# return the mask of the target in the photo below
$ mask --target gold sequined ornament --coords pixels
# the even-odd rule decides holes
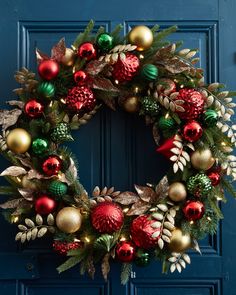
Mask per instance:
[[[72,66],[74,64],[75,60],[75,55],[74,51],[70,48],[66,48],[65,54],[62,58],[61,62],[66,66]]]
[[[82,216],[79,209],[72,207],[65,207],[59,211],[56,217],[56,224],[59,229],[63,232],[68,233],[73,233],[79,230],[81,226],[82,220]]]
[[[128,39],[130,43],[137,46],[136,50],[141,51],[148,50],[146,49],[150,48],[153,42],[153,34],[151,30],[146,26],[141,25],[135,27],[129,32]]]
[[[31,143],[31,135],[24,129],[20,128],[16,128],[12,130],[11,130],[7,136],[6,142],[8,147],[12,152],[21,154],[27,152],[30,147]]]
[[[169,188],[168,193],[170,199],[175,202],[179,202],[185,200],[187,196],[187,192],[185,187],[183,183],[179,182],[175,182],[171,184]]]
[[[197,150],[192,153],[191,158],[191,162],[193,167],[198,170],[203,170],[205,171],[209,169],[214,165],[215,161],[215,160],[210,149],[207,149],[203,150]]]
[[[169,247],[172,252],[178,252],[176,253],[182,252],[190,248],[191,244],[191,238],[189,234],[183,234],[182,230],[178,228],[175,228],[172,232],[172,236],[170,240]]]

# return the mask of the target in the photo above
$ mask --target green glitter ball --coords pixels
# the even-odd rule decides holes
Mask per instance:
[[[141,114],[146,115],[154,116],[158,115],[160,111],[160,107],[156,101],[151,97],[145,97],[141,102],[142,106],[141,107]]]
[[[212,185],[211,181],[208,176],[203,173],[199,173],[195,175],[190,177],[187,182],[187,190],[193,195],[198,197],[205,196],[212,190]]]
[[[141,76],[147,80],[150,81],[155,81],[157,78],[158,74],[158,70],[156,66],[151,64],[146,64],[146,66],[145,64],[141,70]]]
[[[70,133],[71,130],[70,129],[69,125],[66,123],[62,122],[58,124],[57,124],[55,128],[52,130],[51,137],[52,140],[57,143],[65,141],[72,141],[73,139]]]
[[[68,187],[66,184],[59,181],[52,181],[49,185],[48,190],[53,196],[57,197],[61,197],[65,195],[67,193]]]
[[[205,124],[209,127],[214,127],[216,124],[218,120],[218,115],[216,111],[212,109],[208,109],[204,112],[203,116],[203,120]]]
[[[174,128],[176,124],[174,120],[170,117],[166,118],[167,117],[163,116],[161,117],[160,118],[158,124],[159,128],[164,131],[165,130],[170,130]]]
[[[34,154],[39,155],[44,155],[48,150],[49,144],[47,140],[43,138],[37,138],[33,140],[32,145],[32,150]]]
[[[52,98],[55,94],[55,88],[53,84],[49,82],[41,82],[39,85],[37,90],[40,95],[46,98]]]
[[[101,51],[106,52],[113,48],[113,37],[111,36],[107,33],[103,33],[101,34],[97,37],[97,41],[96,41],[98,46]]]
[[[149,265],[150,261],[150,256],[148,252],[140,252],[142,253],[137,253],[137,256],[135,260],[135,264],[138,266],[144,267],[148,265]]]

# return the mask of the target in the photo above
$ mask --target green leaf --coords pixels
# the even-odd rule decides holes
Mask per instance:
[[[59,274],[73,267],[79,263],[80,263],[80,261],[84,258],[80,256],[73,256],[68,259],[62,264],[58,267],[57,266],[57,270]]]
[[[155,41],[159,41],[158,42],[163,39],[165,38],[176,31],[179,28],[176,26],[172,26],[163,30],[158,33],[156,39],[155,37]]]
[[[226,179],[222,177],[221,182],[222,185],[227,192],[228,190],[229,195],[230,193],[235,199],[236,197],[236,192],[234,186]]]
[[[163,259],[162,266],[162,274],[167,274],[168,272],[169,267],[170,263],[165,259],[164,261]]]
[[[223,219],[224,218],[223,214],[218,206],[218,204],[216,200],[209,198],[208,200],[211,207],[214,212],[219,219]]]
[[[85,41],[88,37],[91,31],[93,30],[94,26],[94,21],[92,20],[91,19],[83,33],[80,33],[75,40],[73,44],[74,47],[78,48],[79,45]]]
[[[130,263],[123,263],[121,267],[121,284],[124,285],[128,282],[131,274],[132,268],[132,264]]]
[[[113,235],[105,234],[101,235],[99,238],[98,237],[94,243],[94,247],[98,249],[105,250],[103,251],[109,252],[115,244],[119,236],[119,232],[117,235],[117,233]]]
[[[0,186],[0,195],[15,195],[17,192],[15,188],[10,186]]]
[[[160,26],[156,24],[157,25],[154,25],[151,29],[152,33],[154,33],[159,30]]]
[[[99,35],[105,32],[105,28],[102,26],[100,26],[96,34],[95,39],[96,40]]]

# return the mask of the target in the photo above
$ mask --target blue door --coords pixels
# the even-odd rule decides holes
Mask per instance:
[[[220,81],[227,84],[228,88],[235,89],[236,67],[235,63],[236,41],[236,0],[194,0],[190,1],[174,0],[125,1],[91,0],[83,1],[79,0],[61,1],[63,0],[40,1],[0,0],[0,94],[1,104],[13,97],[12,91],[16,86],[12,76],[17,68],[25,66],[35,70],[36,64],[34,53],[36,46],[46,53],[61,37],[66,36],[67,45],[71,44],[76,35],[83,30],[90,19],[96,20],[95,30],[102,25],[110,32],[118,23],[124,24],[124,34],[133,26],[143,24],[150,26],[160,24],[162,28],[177,24],[179,29],[171,38],[175,40],[184,40],[186,48],[200,48],[200,62],[206,73],[206,82]],[[0,219],[0,295],[47,295],[51,294],[64,295],[126,294],[135,295],[236,295],[236,231],[235,222],[236,202],[230,199],[223,209],[225,218],[219,227],[218,234],[201,242],[202,256],[192,253],[192,265],[181,274],[161,275],[161,265],[155,262],[146,268],[134,268],[130,282],[125,286],[120,286],[119,265],[114,263],[107,283],[98,272],[93,281],[85,276],[80,276],[77,267],[58,276],[56,268],[61,261],[51,252],[46,239],[20,248],[14,241],[14,227],[7,224],[3,218]],[[149,181],[160,179],[165,170],[166,163],[156,155],[150,130],[138,119],[122,112],[113,113],[106,109],[99,112],[88,125],[84,126],[76,133],[77,141],[70,146],[79,160],[81,182],[89,192],[97,185],[102,186],[107,185],[115,186],[117,190],[132,189],[133,183],[144,184]],[[1,171],[7,163],[1,159]]]

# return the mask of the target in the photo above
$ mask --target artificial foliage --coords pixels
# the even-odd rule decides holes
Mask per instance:
[[[12,109],[1,110],[0,124],[2,128],[0,140],[0,150],[2,155],[12,164],[0,174],[9,182],[9,186],[0,186],[0,194],[7,196],[7,201],[0,205],[7,220],[18,225],[16,240],[22,243],[52,234],[52,248],[59,254],[68,255],[64,263],[57,268],[59,273],[80,264],[80,274],[88,273],[92,278],[99,263],[105,281],[109,274],[111,260],[121,261],[121,281],[124,285],[128,280],[132,270],[132,264],[142,267],[147,266],[152,259],[159,259],[163,264],[163,271],[180,272],[190,263],[190,256],[184,252],[191,248],[200,252],[197,240],[216,232],[219,221],[223,216],[218,202],[226,201],[225,191],[236,197],[233,182],[236,178],[236,158],[233,154],[236,140],[236,127],[231,120],[236,105],[232,98],[236,93],[224,89],[224,85],[216,82],[207,85],[204,81],[203,70],[196,66],[199,60],[196,49],[182,48],[181,42],[173,43],[166,40],[167,36],[177,30],[175,26],[162,30],[157,25],[150,29],[145,26],[134,27],[124,39],[119,38],[122,26],[118,25],[113,32],[107,33],[102,26],[96,34],[92,34],[94,22],[90,21],[85,31],[77,36],[71,48],[66,47],[65,40],[61,39],[52,49],[50,56],[37,49],[38,75],[25,68],[16,72],[15,79],[21,86],[14,90],[19,99],[8,102]],[[143,185],[134,185],[134,191],[116,191],[113,187],[95,188],[91,194],[86,191],[80,182],[77,161],[72,153],[62,144],[73,139],[73,131],[79,128],[93,118],[101,107],[108,107],[117,112],[121,108],[128,112],[141,116],[153,129],[153,138],[157,146],[156,151],[166,157],[172,165],[163,178],[155,183]]]

